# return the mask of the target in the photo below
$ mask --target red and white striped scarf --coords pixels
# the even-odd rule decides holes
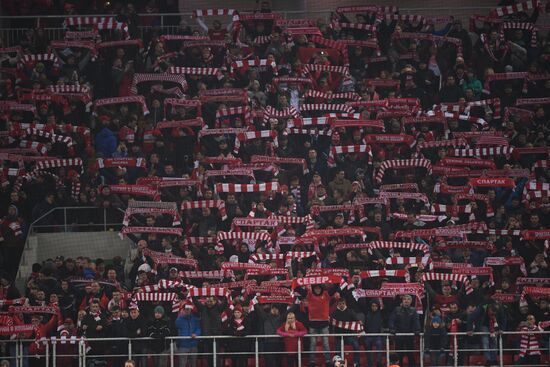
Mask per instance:
[[[122,158],[97,158],[96,163],[99,168],[124,167],[131,167],[146,168],[146,158],[126,158],[120,157]]]
[[[322,36],[322,34],[318,27],[314,26],[312,27],[291,27],[287,28],[282,32],[285,34],[289,36],[290,37],[298,35],[307,35]]]
[[[514,257],[487,257],[484,259],[483,266],[507,266],[514,265],[519,266],[522,273],[527,277],[527,272],[524,259],[521,257],[518,256]]]
[[[404,242],[384,241],[373,241],[368,244],[367,247],[369,249],[369,253],[372,253],[372,250],[377,249],[395,249],[397,248],[406,249],[410,251],[422,251],[425,255],[429,254],[429,246],[425,244],[421,243]]]
[[[266,106],[263,111],[263,122],[265,123],[271,118],[279,119],[288,118],[295,118],[299,116],[299,114],[297,110],[293,107],[286,108],[281,110],[277,110],[274,108],[270,106]]]
[[[406,282],[410,282],[410,275],[408,271],[404,269],[396,270],[389,270],[383,269],[381,270],[367,270],[360,273],[361,278],[366,279],[366,278],[391,277],[405,278]]]
[[[302,65],[304,72],[309,73],[316,71],[314,72],[324,72],[322,71],[338,73],[345,75],[349,75],[349,67],[345,66],[324,65],[316,64],[305,64],[303,65]]]
[[[345,104],[336,104],[316,103],[305,103],[300,106],[300,112],[309,111],[337,111],[347,113],[353,113],[353,108]]]
[[[290,120],[288,124],[289,127],[300,126],[324,126],[328,125],[331,121],[331,119],[327,117],[296,117],[298,118],[293,118],[291,122]]]
[[[519,353],[520,358],[524,358],[526,356],[541,355],[541,347],[540,340],[543,336],[541,327],[537,325],[532,326],[523,326],[521,329],[520,350]]]
[[[309,172],[306,160],[302,158],[284,157],[270,156],[266,156],[254,155],[250,158],[252,163],[274,163],[279,165],[284,164],[297,165],[301,165],[303,173],[306,174]]]
[[[137,94],[137,85],[144,82],[170,82],[178,84],[181,88],[181,92],[187,90],[187,82],[184,75],[165,74],[151,73],[135,73],[133,79],[130,91],[134,94]]]
[[[522,12],[526,12],[533,9],[538,8],[542,8],[542,4],[541,4],[540,0],[527,0],[520,3],[515,4],[511,5],[498,7],[491,11],[491,15],[501,17]]]
[[[54,85],[52,86],[48,86],[48,90],[53,94],[58,95],[72,97],[81,98],[84,103],[89,103],[92,99],[91,92],[89,87],[84,85]]]
[[[138,214],[151,215],[169,215],[173,217],[173,221],[172,226],[179,226],[181,223],[180,215],[178,211],[174,208],[147,207],[128,207],[125,211],[124,217],[122,222],[123,226],[129,226],[130,216]]]
[[[362,322],[360,321],[339,321],[331,317],[330,322],[333,327],[347,330],[352,331],[357,333],[362,332],[364,332],[364,328]]]
[[[463,283],[465,287],[466,293],[467,295],[473,292],[468,279],[465,275],[457,274],[438,273],[432,272],[427,272],[422,275],[422,282],[429,281],[450,281],[454,282],[458,281]]]
[[[200,200],[198,201],[183,201],[181,205],[181,210],[188,210],[206,208],[217,208],[220,216],[222,220],[226,220],[227,218],[226,210],[225,205],[225,200]]]
[[[272,139],[274,148],[278,146],[278,141],[277,137],[278,137],[277,131],[271,130],[261,130],[259,131],[249,131],[238,133],[236,136],[234,146],[234,153],[237,154],[239,153],[241,142],[249,140],[267,138]]]
[[[24,65],[30,63],[43,62],[51,62],[55,65],[59,65],[59,59],[56,54],[52,52],[53,53],[39,54],[30,54],[22,55],[20,60],[18,64],[18,67],[26,66]]]
[[[453,147],[455,148],[460,146],[467,147],[468,147],[468,143],[465,139],[461,138],[457,138],[457,139],[434,141],[423,142],[417,145],[416,150],[420,151],[424,149],[436,148],[447,147]]]
[[[249,106],[240,106],[236,107],[232,107],[219,109],[216,112],[216,119],[227,116],[237,115],[241,114],[244,115],[244,121],[247,125],[248,124],[252,123],[252,117],[251,110]]]
[[[376,175],[375,179],[377,183],[381,183],[386,170],[389,169],[408,169],[417,167],[421,167],[426,169],[429,176],[432,172],[432,166],[430,161],[426,159],[403,159],[401,160],[388,160],[383,162],[380,166]]]
[[[479,159],[471,158],[463,158],[445,157],[439,162],[443,165],[448,166],[477,167],[480,167],[492,169],[496,168],[495,162],[492,160]]]
[[[213,271],[187,271],[179,272],[179,276],[183,278],[192,279],[213,279],[230,278],[234,278],[233,272],[229,270],[226,271],[222,270],[215,270]]]
[[[372,153],[369,145],[348,145],[344,146],[342,145],[340,146],[331,146],[327,160],[327,164],[331,167],[336,166],[335,159],[335,154],[347,154],[356,153],[367,154],[369,158],[372,157]],[[369,162],[372,159],[368,159]]]
[[[178,297],[177,293],[170,292],[168,293],[164,293],[142,292],[138,292],[132,297],[134,301],[151,302],[170,302],[177,301]]]
[[[335,129],[341,127],[355,127],[381,129],[383,132],[385,129],[384,120],[377,120],[355,119],[346,120],[344,119],[336,119],[330,118],[329,120],[331,127],[331,129]]]
[[[421,15],[405,14],[385,14],[381,15],[377,15],[377,21],[387,20],[394,21],[408,22],[415,23],[423,23],[427,20]]]
[[[488,125],[487,121],[482,118],[466,115],[460,114],[456,112],[445,112],[443,116],[447,119],[460,120],[469,122],[473,124],[479,124],[482,129],[487,127]]]
[[[268,183],[256,184],[244,184],[222,183],[217,183],[215,186],[215,192],[241,193],[267,192],[272,191],[279,191],[279,182],[266,182]]]
[[[138,226],[140,227],[123,227],[121,230],[121,235],[127,234],[144,233],[148,233],[164,235],[168,235],[181,236],[183,231],[182,228],[154,227],[144,227]]]
[[[508,156],[513,153],[514,148],[510,146],[497,146],[495,147],[479,148],[459,149],[455,149],[449,150],[449,155],[456,157],[492,157],[501,155]]]
[[[175,66],[177,67],[171,66],[167,71],[168,73],[173,74],[199,75],[210,76],[217,76],[219,80],[219,78],[223,77],[223,72],[222,74],[219,68],[194,67],[181,67]]]
[[[392,39],[412,39],[417,41],[420,40],[424,40],[434,42],[448,42],[456,46],[457,50],[457,56],[462,56],[462,40],[458,38],[443,36],[433,35],[435,34],[424,33],[402,32],[398,33],[394,32],[392,35]]]
[[[37,162],[36,169],[42,170],[46,169],[65,167],[78,166],[82,167],[83,163],[81,158],[72,158],[64,159],[52,158],[48,158],[50,159],[45,159]]]
[[[125,38],[125,39],[129,40],[130,36],[128,32],[128,26],[126,23],[117,21],[112,18],[109,18],[102,21],[97,22],[94,26],[94,29],[101,30],[122,30]]]
[[[364,5],[362,6],[347,6],[337,7],[335,11],[339,14],[346,13],[394,13],[398,12],[398,6],[391,6],[369,5]]]
[[[227,232],[219,231],[216,237],[216,250],[218,253],[222,253],[224,249],[222,241],[227,240],[236,240],[234,239],[242,240],[263,241],[267,241],[266,248],[272,248],[272,243],[271,234],[264,232]]]
[[[366,137],[366,144],[380,144],[384,145],[389,144],[405,144],[412,148],[416,143],[414,136],[403,134],[368,134]]]
[[[245,271],[252,270],[267,271],[272,268],[271,267],[270,265],[266,264],[259,264],[250,262],[246,263],[234,262],[223,262],[221,265],[221,269],[224,270],[231,270],[236,271],[234,270],[240,271],[247,270]]]
[[[111,193],[127,195],[136,196],[144,196],[149,197],[155,200],[159,199],[159,193],[157,189],[147,185],[136,185],[121,184],[117,185],[111,185],[109,186]]]
[[[336,30],[347,29],[351,29],[364,30],[372,32],[377,32],[377,26],[373,24],[360,23],[338,22],[332,22],[330,26]],[[386,14],[386,16],[390,16],[390,14]]]
[[[330,93],[313,90],[309,90],[304,93],[304,99],[309,97],[314,98],[318,98],[328,100],[343,99],[357,101],[361,99],[360,95],[355,92]]]
[[[44,130],[40,130],[32,128],[29,128],[24,130],[17,133],[17,135],[24,136],[37,136],[42,138],[49,139],[53,143],[64,143],[67,147],[71,147],[75,145],[74,141],[71,137],[53,133],[48,132]]]
[[[398,256],[394,257],[390,257],[385,260],[386,265],[414,265],[418,266],[421,265],[425,267],[429,266],[432,262],[430,256],[416,257],[405,257]]]
[[[94,103],[95,107],[105,106],[109,105],[118,104],[139,103],[141,107],[144,115],[150,114],[145,101],[145,97],[140,95],[136,96],[127,96],[121,97],[105,98],[97,100]]]
[[[276,75],[277,71],[277,66],[275,61],[270,61],[267,59],[260,59],[256,58],[251,60],[237,60],[231,64],[231,72],[234,73],[238,70],[246,70],[251,67],[265,67],[269,66]]]
[[[550,97],[545,97],[547,98],[520,98],[516,100],[516,106],[522,106],[543,105],[550,104]]]

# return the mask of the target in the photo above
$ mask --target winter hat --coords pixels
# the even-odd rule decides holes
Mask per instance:
[[[165,311],[163,307],[159,305],[154,308],[154,313],[160,313],[163,317],[165,312]]]
[[[436,315],[437,316],[433,316],[431,321],[432,323],[436,323],[441,324],[441,317]]]

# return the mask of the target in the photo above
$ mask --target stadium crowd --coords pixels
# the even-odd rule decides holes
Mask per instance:
[[[450,16],[402,14],[395,6],[339,6],[328,20],[284,19],[263,0],[254,13],[228,9],[196,9],[193,19],[182,21],[175,33],[165,34],[157,19],[137,14],[176,11],[174,1],[149,1],[134,4],[86,7],[87,2],[68,1],[31,7],[32,1],[1,2],[9,14],[53,13],[66,14],[64,39],[50,40],[43,28],[31,29],[10,45],[0,38],[0,192],[2,204],[0,210],[0,338],[2,365],[14,365],[15,339],[26,339],[24,366],[46,366],[46,342],[85,336],[90,364],[122,365],[129,351],[126,341],[93,341],[97,338],[130,338],[138,367],[152,363],[166,367],[170,336],[191,337],[175,341],[179,367],[197,366],[197,358],[212,366],[212,350],[224,353],[224,366],[247,366],[256,345],[246,335],[280,336],[260,340],[265,366],[296,366],[298,348],[306,351],[303,363],[333,365],[333,356],[341,353],[341,338],[326,335],[342,333],[354,366],[381,366],[385,361],[386,338],[376,334],[390,332],[391,348],[399,351],[400,365],[452,365],[455,348],[477,350],[459,354],[458,365],[497,364],[500,331],[521,331],[502,337],[508,364],[541,365],[548,362],[548,339],[538,332],[550,329],[550,272],[547,259],[550,219],[548,161],[550,137],[550,41],[547,28],[536,23],[544,4],[536,0],[500,2],[489,15],[473,15],[468,25]],[[49,211],[66,206],[96,207],[68,218],[74,230],[84,230],[103,219],[101,213],[134,243],[128,259],[53,258],[34,266],[23,290],[13,284],[30,222],[53,227],[64,222]],[[57,363],[75,367],[78,343],[56,343]],[[236,338],[199,340],[195,337],[223,335]],[[84,16],[95,13],[114,14],[109,17]]]

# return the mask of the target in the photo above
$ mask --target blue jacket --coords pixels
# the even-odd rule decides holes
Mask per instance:
[[[116,150],[117,146],[117,139],[111,130],[107,128],[103,128],[95,137],[96,147],[97,152],[102,154],[104,158],[105,157],[111,157]]]
[[[176,320],[175,324],[178,331],[178,336],[191,336],[193,333],[200,337],[202,331],[201,326],[200,319],[193,315],[186,316],[181,314]],[[181,339],[177,341],[177,346],[181,348],[188,348],[197,347],[199,341],[195,339]]]

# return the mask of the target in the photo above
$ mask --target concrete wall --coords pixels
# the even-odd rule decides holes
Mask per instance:
[[[32,263],[40,262],[60,255],[74,258],[80,256],[89,257],[93,259],[99,258],[110,259],[116,256],[120,256],[124,259],[127,258],[132,241],[125,237],[122,241],[116,232],[69,232],[67,233],[36,233],[28,237],[21,261],[17,279],[18,283],[23,282],[31,272]]]

